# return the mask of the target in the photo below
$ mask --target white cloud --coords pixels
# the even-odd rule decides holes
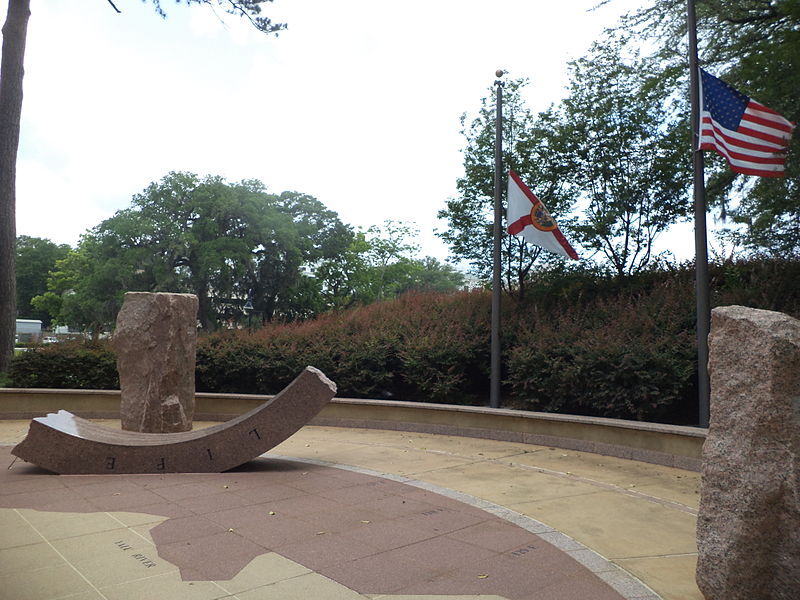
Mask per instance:
[[[129,204],[131,196],[172,170],[219,174],[231,179],[259,178],[275,193],[287,189],[311,193],[351,224],[365,227],[389,219],[415,221],[422,232],[423,251],[444,258],[447,249],[433,236],[437,212],[455,192],[455,180],[461,173],[460,114],[477,110],[499,67],[531,80],[529,106],[539,111],[562,95],[568,59],[579,57],[615,14],[638,3],[627,0],[592,14],[585,12],[596,0],[574,0],[562,3],[456,0],[408,0],[400,4],[365,0],[278,0],[264,9],[276,21],[288,21],[289,29],[276,38],[257,33],[245,20],[221,14],[223,22],[207,8],[163,3],[169,18],[161,20],[148,2],[119,2],[120,16],[103,2],[77,7],[69,0],[37,3],[30,21],[18,182],[18,232],[75,244],[80,233]]]

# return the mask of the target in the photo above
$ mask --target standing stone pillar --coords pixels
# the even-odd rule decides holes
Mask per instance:
[[[119,315],[111,344],[116,352],[121,391],[120,413],[123,430],[151,433],[171,433],[191,430],[194,411],[196,336],[198,298],[193,294],[127,292]]]
[[[780,313],[729,305],[713,310],[709,343],[711,390],[710,427],[703,449],[701,492],[697,531],[698,550],[697,584],[707,600],[795,600],[800,598],[800,321]]]

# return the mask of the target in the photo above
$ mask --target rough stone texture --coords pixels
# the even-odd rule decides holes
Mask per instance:
[[[707,600],[800,599],[800,407],[800,321],[779,313],[736,306],[716,308],[712,314],[712,326],[709,340],[711,385],[710,429],[703,450],[701,494],[697,532],[699,552],[697,583]]]
[[[111,429],[76,416],[64,410],[33,419],[26,438],[11,451],[15,456],[57,473],[68,474],[195,473],[215,473],[237,467],[267,451],[285,440],[301,428],[331,400],[336,391],[336,385],[319,370],[309,366],[291,383],[278,394],[260,406],[229,421],[193,431],[156,435]]]
[[[194,412],[196,337],[198,298],[190,294],[127,292],[118,317],[112,344],[116,352],[121,391],[120,417],[123,430],[151,433],[171,433],[191,430]]]

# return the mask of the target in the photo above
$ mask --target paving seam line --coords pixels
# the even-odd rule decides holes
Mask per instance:
[[[464,459],[466,461],[463,466],[492,462],[551,475],[592,485],[664,506],[669,507],[697,516],[697,509],[682,503],[653,496],[639,491],[577,475],[567,472],[563,472],[510,461],[506,462],[509,458],[535,453],[539,450],[517,452],[505,455],[501,457],[473,459],[474,457],[466,456],[442,450],[434,450],[421,447],[412,449],[434,454]],[[370,446],[407,450],[404,445],[371,443]],[[425,472],[431,472],[441,469],[433,469]],[[352,444],[358,445],[357,441]]]
[[[610,483],[604,482],[581,476],[575,475],[569,472],[562,472],[534,466],[511,462],[507,465],[518,468],[530,470],[567,479],[581,482],[624,494],[633,497],[669,507],[697,516],[698,510],[692,507],[676,501],[668,500]],[[490,459],[491,462],[498,462],[503,459]]]
[[[20,509],[14,508],[13,510],[22,518],[51,549],[84,581],[89,585],[91,589],[97,593],[103,600],[108,600],[108,598],[69,560],[37,529],[35,525],[28,520],[20,511]]]

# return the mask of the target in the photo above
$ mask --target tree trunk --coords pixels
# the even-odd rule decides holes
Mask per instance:
[[[16,239],[15,188],[16,164],[19,141],[23,92],[22,87],[24,71],[23,66],[28,21],[30,14],[30,0],[9,0],[7,16],[3,29],[2,60],[0,67],[0,373],[8,370],[13,352],[16,323],[16,286],[15,251]]]
[[[213,315],[215,314],[209,293],[209,287],[207,281],[195,286],[195,293],[198,298],[198,320],[203,331],[207,333],[216,330],[216,323]]]

